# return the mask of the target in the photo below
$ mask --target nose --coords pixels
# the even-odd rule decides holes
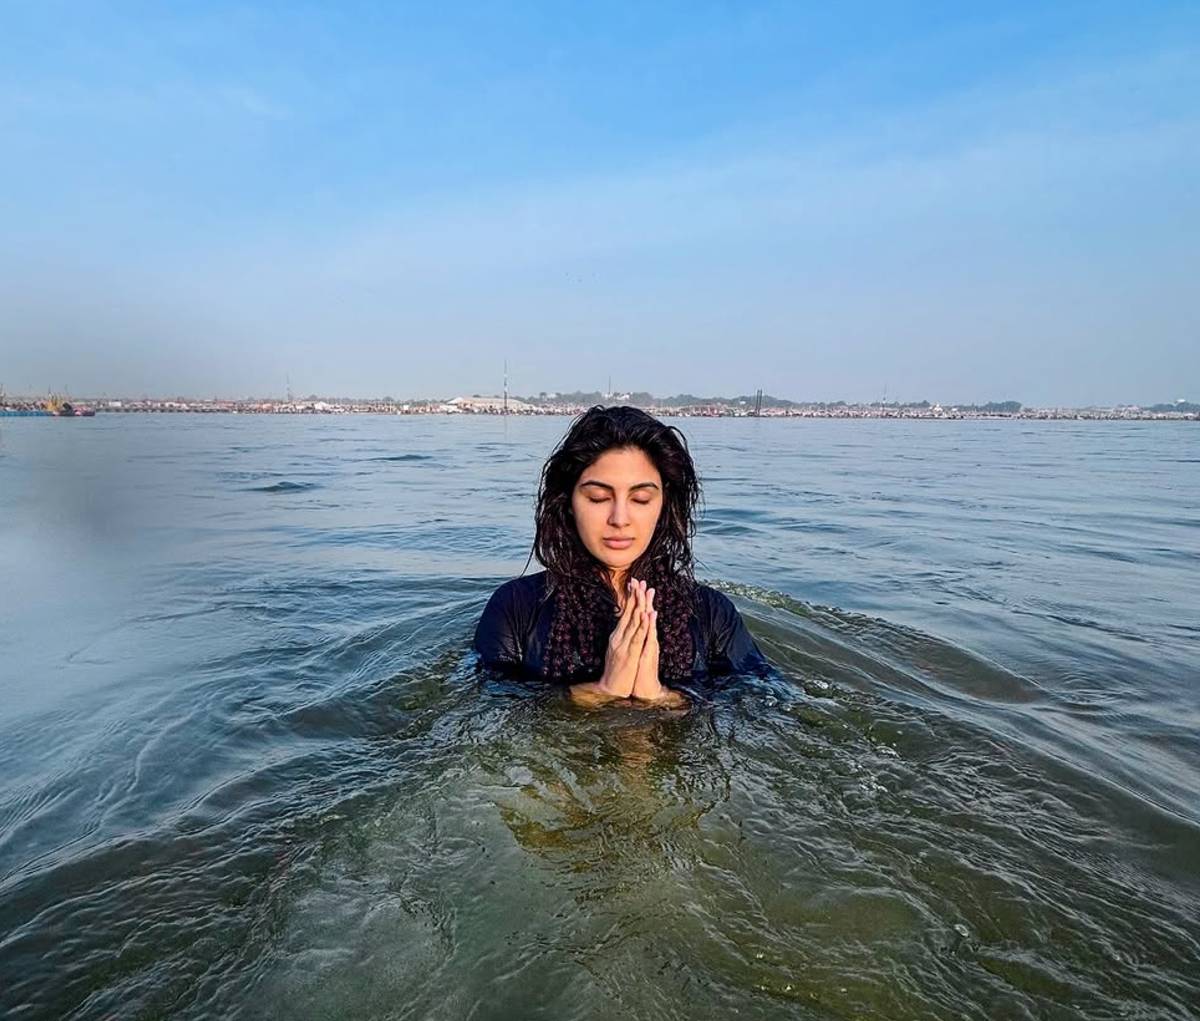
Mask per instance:
[[[608,522],[609,526],[616,529],[622,528],[628,525],[631,519],[629,513],[627,501],[621,496],[617,496],[612,500]]]

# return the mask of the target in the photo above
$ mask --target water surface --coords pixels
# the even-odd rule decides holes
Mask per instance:
[[[1200,511],[1200,431],[1194,423],[1100,423],[682,420],[706,485],[707,508],[696,543],[700,576],[732,594],[777,674],[743,681],[684,715],[657,710],[580,711],[549,690],[482,677],[467,646],[484,599],[526,563],[537,474],[565,419],[119,416],[90,420],[10,420],[0,429],[0,1013],[29,1018],[527,1018],[1187,1018],[1200,1002]]]

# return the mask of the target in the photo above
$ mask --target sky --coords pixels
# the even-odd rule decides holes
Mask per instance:
[[[764,391],[796,400],[1018,401],[1042,407],[1200,399],[1200,7],[1191,3],[637,3],[340,4],[0,2],[0,384],[9,394],[66,391],[74,396],[230,396],[301,394],[414,397],[498,392],[506,359],[511,393],[608,389],[726,396]]]

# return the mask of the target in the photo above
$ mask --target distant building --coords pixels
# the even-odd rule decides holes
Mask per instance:
[[[505,398],[497,396],[471,396],[469,397],[457,397],[446,403],[458,411],[468,413],[502,413],[505,409]],[[511,413],[532,413],[540,410],[534,405],[510,397],[507,401],[507,410]]]

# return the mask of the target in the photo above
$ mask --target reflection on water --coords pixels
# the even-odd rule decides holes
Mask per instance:
[[[480,674],[466,644],[484,598],[520,562],[538,461],[562,422],[206,422],[100,418],[76,443],[21,420],[0,446],[0,550],[11,581],[37,600],[0,608],[12,697],[0,716],[0,1011],[26,1017],[462,1018],[466,1017],[1185,1018],[1200,1000],[1200,798],[1194,671],[1200,639],[1184,597],[1196,546],[1196,483],[1162,469],[1194,435],[1105,425],[986,438],[988,423],[946,423],[945,431],[863,432],[861,422],[774,434],[769,453],[750,423],[689,423],[709,485],[710,526],[697,542],[706,573],[735,597],[777,672],[720,686],[686,713],[628,708],[584,711],[553,690]],[[1075,519],[1057,525],[1061,485],[1010,487],[1008,469],[1020,457],[1054,464],[1094,497]],[[35,514],[47,473],[69,469],[94,504]],[[1157,479],[1158,504],[1115,492],[1136,475]],[[492,492],[493,521],[481,522],[461,496],[474,488]],[[1137,579],[1140,599],[1120,607],[1100,592]],[[916,485],[887,479],[902,452]],[[68,566],[40,554],[53,547],[73,554]]]

